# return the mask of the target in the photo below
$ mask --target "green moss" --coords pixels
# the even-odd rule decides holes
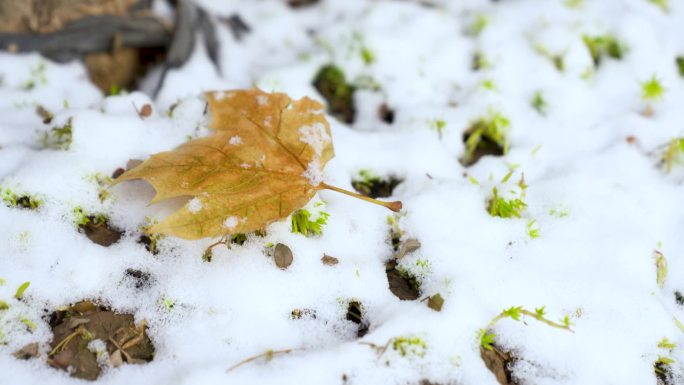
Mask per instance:
[[[4,189],[0,187],[0,200],[5,203],[6,206],[14,208],[20,208],[32,210],[36,210],[43,204],[43,200],[34,195],[26,193],[17,193],[8,188],[4,188]]]
[[[294,212],[291,216],[291,233],[298,233],[308,237],[311,236],[320,236],[323,231],[323,226],[326,225],[329,217],[329,213],[322,211],[318,212],[315,216],[312,213],[305,209],[301,209]]]
[[[654,75],[649,80],[641,83],[641,91],[642,89],[641,98],[645,101],[653,102],[662,99],[664,95],[666,90],[663,86],[659,79]]]
[[[326,65],[320,69],[314,78],[313,85],[321,95],[327,102],[329,112],[342,121],[348,123],[353,123],[355,116],[355,108],[353,98],[355,88],[346,82],[345,75],[343,71],[338,67],[334,65]]]
[[[680,76],[680,77],[684,78],[684,56],[679,56],[675,58],[675,63],[677,67],[678,72]]]
[[[88,225],[90,223],[97,225],[101,225],[106,223],[107,219],[105,215],[100,213],[101,214],[93,214],[87,213],[78,205],[72,212],[74,216],[74,221],[78,228]]]
[[[490,215],[505,218],[511,218],[513,217],[520,218],[522,212],[528,205],[520,198],[505,199],[499,195],[496,187],[494,187],[492,191],[493,195],[488,204],[488,211]]]
[[[469,165],[474,164],[483,155],[506,155],[508,148],[507,132],[510,127],[510,120],[498,112],[490,112],[489,116],[479,118],[471,124],[464,134],[465,148],[465,153],[462,159],[463,165]]]
[[[489,25],[491,21],[487,15],[481,14],[477,14],[469,28],[470,35],[476,36],[482,33]]]
[[[25,292],[28,288],[30,286],[30,282],[29,281],[22,283],[18,288],[14,296],[17,300],[21,300]]]
[[[668,12],[669,10],[669,0],[648,0],[650,3],[658,7],[664,12]]]
[[[61,126],[53,127],[50,131],[44,132],[41,138],[41,143],[44,149],[55,149],[68,150],[72,143],[72,118],[69,118],[65,124]]]
[[[681,163],[684,152],[684,138],[672,138],[666,146],[661,157],[661,163],[665,168],[665,170],[669,173],[672,169],[675,164]]]
[[[40,61],[36,66],[30,69],[30,77],[27,81],[23,83],[21,87],[25,90],[30,90],[34,89],[38,85],[43,85],[47,84],[47,78],[45,73],[46,69],[46,65],[44,61]]]
[[[537,111],[540,115],[545,116],[547,112],[548,108],[548,107],[547,103],[542,94],[541,91],[536,91],[531,102],[532,107]]]
[[[434,119],[429,122],[429,126],[431,130],[435,131],[440,139],[442,138],[443,134],[446,129],[447,124],[445,120],[443,119]]]
[[[623,58],[627,51],[627,46],[623,43],[619,41],[613,35],[605,35],[593,36],[583,35],[583,42],[589,51],[593,61],[595,68],[598,68],[605,57],[609,57],[618,60]]]
[[[392,349],[396,351],[403,357],[407,356],[411,356],[424,357],[426,352],[427,346],[426,342],[420,338],[415,336],[401,336],[395,337],[392,341]]]

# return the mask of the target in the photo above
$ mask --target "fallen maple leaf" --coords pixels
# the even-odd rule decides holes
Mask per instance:
[[[255,231],[263,228],[273,221],[284,218],[307,203],[320,189],[330,189],[387,207],[394,211],[401,210],[401,202],[383,202],[325,184],[322,180],[322,171],[325,165],[334,155],[332,140],[329,125],[325,117],[323,105],[307,97],[294,101],[283,93],[266,93],[257,89],[211,92],[205,94],[211,117],[209,126],[216,131],[213,135],[188,142],[174,150],[153,155],[143,163],[119,176],[113,183],[141,178],[152,184],[157,193],[151,203],[172,197],[193,196],[185,206],[149,229],[149,233],[162,233],[188,239],[195,239]]]

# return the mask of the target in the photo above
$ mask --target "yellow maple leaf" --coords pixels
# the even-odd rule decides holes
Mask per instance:
[[[149,229],[149,233],[163,233],[187,239],[197,239],[259,230],[275,220],[282,219],[303,206],[321,189],[330,189],[382,205],[396,211],[401,208],[401,202],[382,202],[325,184],[322,180],[322,172],[325,165],[334,155],[330,126],[325,118],[323,105],[307,97],[294,101],[283,93],[266,93],[256,89],[212,92],[205,94],[211,118],[209,126],[216,131],[213,135],[188,142],[173,150],[152,155],[148,160],[117,178],[114,183],[127,180],[144,179],[154,187],[157,193],[151,203],[173,197],[192,196],[186,205]]]

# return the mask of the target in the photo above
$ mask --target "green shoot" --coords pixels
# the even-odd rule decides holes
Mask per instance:
[[[501,151],[505,155],[508,150],[508,145],[507,132],[510,127],[510,120],[498,112],[490,112],[489,116],[480,118],[471,124],[464,135],[465,141],[465,153],[463,159],[463,164],[471,164],[475,159],[476,152],[479,150],[485,150],[493,146]]]
[[[429,122],[429,126],[433,131],[437,132],[439,139],[441,140],[447,124],[445,120],[441,119],[434,119]]]
[[[669,173],[674,165],[680,163],[684,154],[684,138],[672,138],[668,144],[661,158],[661,162],[665,167],[666,171]]]
[[[660,289],[664,288],[664,283],[668,272],[667,261],[664,255],[658,250],[654,250],[653,255],[655,261],[656,269],[656,281]]]
[[[520,218],[522,211],[528,206],[522,199],[518,198],[506,199],[500,196],[496,187],[493,187],[493,197],[489,200],[488,207],[488,211],[491,216],[495,216],[503,218],[511,218],[513,217]]]
[[[80,206],[76,206],[72,212],[74,216],[74,221],[77,227],[82,227],[87,225],[92,222],[96,225],[104,224],[108,220],[104,214],[89,214],[85,212]]]
[[[369,169],[361,169],[358,173],[358,177],[355,177],[352,181],[353,188],[364,195],[370,196],[373,185],[381,181],[380,177],[375,174]]]
[[[42,134],[40,141],[44,149],[55,149],[68,150],[72,143],[72,120],[70,117],[64,125],[55,127],[48,131]]]
[[[565,66],[564,58],[562,54],[555,54],[551,52],[544,46],[540,44],[536,44],[534,47],[535,51],[552,62],[555,68],[560,72],[564,72]]]
[[[121,94],[122,93],[122,89],[116,84],[112,84],[110,87],[108,94],[108,96],[116,96]]]
[[[30,281],[29,281],[22,283],[18,288],[14,296],[17,300],[21,300],[23,296],[24,293],[30,285]]]
[[[658,7],[664,12],[668,12],[669,10],[669,0],[648,0],[650,3]]]
[[[566,0],[564,3],[565,6],[569,8],[575,9],[580,7],[584,4],[584,0]]]
[[[654,74],[652,78],[647,81],[641,83],[641,87],[642,91],[641,96],[642,100],[649,102],[653,102],[662,99],[664,95],[666,90],[661,83],[659,79],[658,80]]]
[[[676,343],[669,341],[669,339],[665,337],[658,343],[657,347],[670,350],[672,350],[676,349],[677,345]]]
[[[471,66],[472,70],[477,71],[484,69],[490,68],[492,67],[492,63],[487,59],[484,53],[480,51],[476,51],[473,55],[472,62]]]
[[[34,210],[38,208],[43,204],[43,200],[29,194],[25,193],[18,194],[8,188],[2,189],[0,186],[0,200],[5,203],[8,207],[29,209],[30,210]]]
[[[7,302],[0,300],[0,311],[9,309],[9,304]]]
[[[592,58],[595,68],[598,68],[603,58],[608,57],[619,60],[623,58],[627,51],[627,46],[611,35],[592,36],[584,35],[583,37],[583,41],[589,52]]]
[[[478,14],[473,21],[468,31],[474,36],[478,36],[490,23],[490,18],[486,15],[482,14]]]
[[[396,351],[403,357],[410,355],[417,356],[423,358],[426,352],[427,346],[425,341],[418,337],[413,336],[409,337],[400,336],[394,338],[392,342],[392,349]]]
[[[481,87],[486,90],[491,91],[497,91],[497,87],[493,80],[491,79],[486,79],[481,83]]]
[[[108,176],[101,173],[95,173],[88,176],[86,179],[94,183],[98,186],[98,197],[100,202],[104,202],[110,195],[108,189],[112,182],[112,178]]]
[[[364,46],[365,47],[362,47],[360,52],[361,54],[362,59],[366,65],[369,65],[375,62],[375,57],[372,51],[368,48]]]
[[[25,90],[30,90],[34,89],[38,85],[43,85],[47,84],[47,78],[45,72],[46,68],[46,64],[41,60],[36,66],[30,69],[30,77],[27,81],[23,83],[21,87]]]
[[[540,115],[545,116],[547,112],[548,106],[541,92],[542,91],[536,91],[531,102],[532,107],[537,111]]]
[[[555,322],[545,317],[545,305],[532,311],[526,309],[521,306],[514,306],[503,310],[498,315],[493,318],[485,328],[478,330],[477,337],[481,347],[487,350],[492,350],[495,339],[495,335],[491,330],[498,321],[509,317],[515,321],[521,321],[523,316],[528,316],[551,327],[567,330],[572,332],[570,319],[567,315],[559,322]]]
[[[550,209],[548,213],[552,216],[560,219],[568,217],[570,214],[569,209],[565,207],[559,206],[560,207]]]
[[[34,322],[29,319],[25,317],[21,317],[20,320],[20,322],[24,324],[28,329],[31,334],[37,327],[37,326]]]
[[[675,64],[676,64],[679,75],[684,78],[684,56],[677,56],[675,60]]]
[[[540,227],[537,225],[535,220],[532,220],[527,223],[526,227],[527,233],[530,238],[531,239],[535,239],[540,237]]]
[[[480,329],[478,332],[478,338],[480,342],[480,346],[485,349],[490,351],[493,350],[493,344],[495,341],[495,334],[485,329]]]
[[[320,236],[323,231],[323,226],[326,225],[329,217],[329,213],[322,211],[318,212],[315,218],[313,218],[312,213],[305,209],[301,209],[294,212],[291,216],[291,233],[298,233],[308,237],[311,236]]]
[[[675,360],[669,357],[659,356],[655,363],[658,364],[664,365],[668,365],[676,362]]]

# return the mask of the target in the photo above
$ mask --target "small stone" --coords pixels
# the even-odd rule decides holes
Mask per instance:
[[[274,260],[277,266],[282,269],[286,269],[292,264],[293,260],[293,255],[291,249],[287,246],[281,243],[277,243],[274,249]]]

